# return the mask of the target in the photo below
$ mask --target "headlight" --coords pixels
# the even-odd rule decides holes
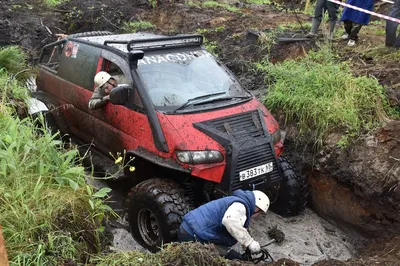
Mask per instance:
[[[274,145],[278,143],[281,139],[282,135],[281,136],[281,131],[279,128],[271,135],[273,142]]]
[[[223,155],[218,151],[215,151],[211,150],[209,151],[176,151],[177,157],[180,162],[190,164],[206,164],[222,162],[224,159]]]

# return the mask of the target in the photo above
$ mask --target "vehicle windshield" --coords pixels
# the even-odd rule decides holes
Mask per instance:
[[[229,104],[252,97],[250,93],[243,89],[239,83],[229,70],[216,60],[211,54],[204,50],[196,50],[198,51],[152,55],[146,56],[138,62],[138,72],[148,91],[153,103],[158,110],[164,111],[185,110],[189,109],[193,110],[194,105],[204,102],[210,102],[215,99],[217,104]]]

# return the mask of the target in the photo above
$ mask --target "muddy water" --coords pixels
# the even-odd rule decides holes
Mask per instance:
[[[361,238],[354,235],[352,236],[320,217],[310,209],[306,209],[304,213],[296,217],[284,218],[270,211],[265,215],[253,219],[250,228],[251,235],[262,245],[269,242],[267,231],[272,227],[276,226],[285,233],[285,240],[279,245],[274,243],[267,247],[268,250],[274,259],[289,258],[298,262],[304,265],[310,265],[320,260],[329,259],[346,260],[356,255],[356,244],[363,242]]]
[[[253,219],[249,230],[252,236],[263,245],[270,241],[267,232],[270,228],[276,226],[285,233],[285,240],[279,245],[274,243],[267,247],[272,257],[276,260],[283,258],[289,258],[304,265],[311,265],[316,262],[327,259],[331,259],[346,260],[356,255],[356,245],[363,240],[347,234],[335,226],[320,217],[310,209],[306,209],[304,213],[296,217],[288,218],[284,218],[271,212]],[[111,228],[114,237],[112,249],[116,251],[123,251],[136,250],[145,251],[145,249],[138,244],[127,230],[127,222],[123,218],[118,220],[120,227]],[[237,244],[234,248],[240,251],[240,247]]]

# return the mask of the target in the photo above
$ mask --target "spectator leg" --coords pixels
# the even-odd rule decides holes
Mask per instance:
[[[349,39],[354,40],[358,40],[358,34],[360,31],[363,25],[362,24],[354,23],[353,22],[353,27],[351,31],[351,34],[349,35]]]
[[[353,24],[353,22],[348,20],[345,20],[344,22],[344,26],[346,33],[350,36],[352,30]]]
[[[336,23],[338,19],[339,7],[339,5],[328,1],[327,6],[328,13],[329,17],[329,20]]]
[[[391,21],[387,20],[386,23],[386,38],[385,42],[386,46],[393,46],[400,47],[400,36],[396,36],[398,25],[398,23]],[[390,17],[398,18],[399,20],[400,16],[400,0],[396,0],[392,7],[392,9],[390,13],[389,14]]]
[[[339,5],[330,2],[327,3],[327,7],[329,18],[329,38],[332,39],[333,39],[334,35],[334,32],[338,16]]]
[[[316,6],[315,9],[314,16],[312,20],[312,24],[311,31],[312,34],[317,34],[318,29],[321,23],[324,11],[325,11],[326,5],[325,7],[326,1],[327,0],[317,0]]]

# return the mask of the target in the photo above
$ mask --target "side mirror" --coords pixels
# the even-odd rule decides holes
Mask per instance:
[[[131,99],[133,92],[132,88],[128,85],[121,85],[112,89],[110,93],[110,101],[112,104],[119,105],[124,105],[129,102],[131,101]]]
[[[129,61],[129,65],[130,63],[131,68],[137,68],[138,62],[138,60],[143,59],[144,55],[144,52],[140,50],[129,50],[130,49],[130,45],[128,44],[129,56],[128,54]]]

